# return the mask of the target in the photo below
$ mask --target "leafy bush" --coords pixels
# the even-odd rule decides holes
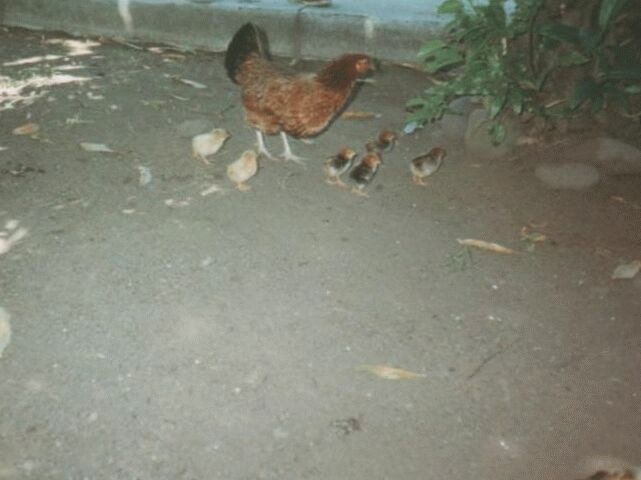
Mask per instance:
[[[440,119],[448,110],[448,105],[455,97],[472,96],[482,99],[491,117],[490,132],[495,143],[500,143],[506,134],[500,118],[509,111],[518,115],[527,112],[547,117],[571,116],[589,104],[593,113],[600,111],[610,102],[617,102],[624,113],[630,114],[630,97],[641,93],[641,52],[637,26],[641,21],[641,10],[637,0],[580,0],[574,16],[564,9],[569,2],[554,2],[543,0],[512,0],[513,9],[506,9],[506,0],[487,0],[482,3],[472,0],[444,0],[437,13],[453,17],[445,29],[445,36],[428,41],[417,54],[424,60],[424,69],[431,74],[444,74],[444,80],[437,80],[419,97],[410,99],[407,104],[410,114],[407,119],[408,126],[420,125]],[[588,20],[581,22],[576,13],[585,15]]]

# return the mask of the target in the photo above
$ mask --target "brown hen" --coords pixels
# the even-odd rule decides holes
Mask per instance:
[[[283,72],[265,58],[259,37],[259,30],[253,23],[247,23],[239,29],[230,42],[225,58],[225,65],[229,78],[242,89],[242,101],[246,115],[246,121],[257,131],[258,147],[259,153],[274,159],[265,146],[263,134],[272,135],[280,133],[284,144],[284,151],[282,155],[285,159],[302,163],[302,159],[293,154],[288,142],[287,135],[297,138],[313,137],[325,130],[345,104],[352,93],[356,80],[365,75],[372,69],[372,60],[365,54],[350,54],[344,55],[328,63],[317,73],[304,73],[292,74]]]

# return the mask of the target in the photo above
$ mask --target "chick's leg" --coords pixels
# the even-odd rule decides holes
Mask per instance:
[[[352,193],[358,196],[365,197],[369,197],[369,195],[364,191],[361,188],[353,187],[351,191],[351,193]]]
[[[245,183],[243,182],[238,182],[240,183],[236,183],[236,188],[241,192],[246,192],[252,189],[251,188],[251,187]]]
[[[210,163],[205,157],[201,155],[194,149],[192,150],[193,154],[193,157],[202,160],[206,165],[210,165]]]
[[[258,130],[256,130],[258,146],[258,154],[263,156],[271,160],[276,160],[276,158],[267,150],[265,145],[262,131]]]
[[[427,184],[421,177],[414,175],[413,178],[413,183],[419,186],[426,187],[427,185]]]
[[[336,176],[335,178],[335,182],[332,182],[336,185],[342,188],[348,188],[348,185],[344,182],[343,182],[339,176]]]
[[[290,161],[290,160],[301,165],[305,165],[304,159],[293,154],[290,147],[288,142],[287,135],[283,132],[281,132],[281,136],[283,141],[284,147],[284,151],[281,155],[285,160]]]

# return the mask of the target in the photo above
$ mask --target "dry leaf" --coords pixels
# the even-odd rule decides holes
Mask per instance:
[[[403,380],[410,379],[423,378],[427,375],[413,372],[397,368],[381,365],[368,365],[361,367],[361,371],[366,371],[378,376],[378,377],[390,380]]]
[[[166,206],[174,208],[179,208],[186,207],[190,205],[191,198],[187,197],[186,199],[182,200],[166,199],[164,202]]]
[[[201,197],[202,196],[207,196],[216,193],[222,192],[223,190],[220,186],[216,184],[212,184],[212,185],[205,189],[200,192]]]
[[[425,69],[419,64],[407,62],[402,62],[400,63],[396,63],[396,65],[400,66],[400,67],[423,73],[425,73]]]
[[[521,241],[524,241],[534,243],[542,243],[548,240],[547,236],[538,232],[530,232],[528,226],[523,226],[520,232],[521,237]]]
[[[207,86],[201,83],[187,79],[176,77],[174,77],[175,80],[179,82],[197,89],[205,89],[208,87]]]
[[[635,260],[627,264],[622,264],[616,267],[611,276],[611,279],[615,280],[618,279],[632,279],[638,274],[641,269],[641,261]]]
[[[518,138],[517,137],[516,144],[518,146],[529,146],[538,145],[542,142],[541,141],[540,139],[536,137],[526,136],[522,136]]]
[[[104,144],[96,143],[89,143],[81,142],[80,145],[82,149],[89,152],[108,153],[116,153],[116,152]]]
[[[136,166],[139,171],[139,185],[141,186],[145,186],[152,182],[152,176],[151,172],[149,168],[145,166]]]
[[[513,250],[495,243],[474,239],[457,239],[458,243],[465,246],[474,247],[482,250],[491,251],[496,253],[507,254],[513,254],[517,253]]]
[[[1,359],[4,350],[10,342],[11,338],[11,332],[10,317],[8,313],[0,306],[0,357]]]
[[[28,123],[14,129],[12,132],[15,135],[30,135],[35,133],[39,131],[39,125],[36,123]]]
[[[349,120],[366,120],[378,118],[382,115],[372,112],[360,111],[345,111],[341,116],[342,119]]]

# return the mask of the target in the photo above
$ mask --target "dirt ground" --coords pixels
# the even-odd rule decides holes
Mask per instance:
[[[226,78],[219,55],[144,49],[103,41],[83,53],[75,43],[51,42],[64,36],[0,29],[0,73],[16,82],[38,82],[44,87],[23,90],[44,93],[0,114],[0,226],[15,218],[29,234],[0,259],[0,303],[11,315],[13,336],[0,361],[0,478],[74,479],[571,479],[583,473],[585,459],[606,456],[638,461],[641,426],[641,279],[611,281],[615,266],[640,257],[641,195],[638,177],[610,177],[586,193],[545,190],[532,173],[538,159],[554,155],[542,148],[536,157],[483,161],[465,156],[461,143],[444,146],[450,155],[424,189],[410,184],[408,160],[432,147],[429,130],[401,138],[369,190],[371,198],[360,198],[323,182],[322,160],[345,144],[359,150],[381,127],[402,128],[404,102],[425,88],[421,73],[384,66],[359,92],[349,109],[378,112],[382,117],[366,121],[340,120],[310,145],[292,142],[294,152],[307,158],[307,166],[263,160],[247,194],[235,191],[225,176],[225,166],[255,144],[254,132],[244,124],[238,89]],[[233,135],[209,166],[191,157],[190,136],[215,126],[227,128]],[[518,250],[513,256],[460,248],[457,238],[478,238]],[[392,380],[372,374],[372,365],[396,367],[421,374],[419,378]],[[520,233],[523,226],[548,237],[543,243],[525,242]],[[30,121],[41,127],[35,135],[12,135],[12,130]],[[79,142],[103,143],[117,153],[86,152]],[[45,55],[61,56],[18,66],[10,62]],[[274,153],[281,152],[280,138],[267,140]],[[175,79],[188,79],[205,85],[201,90]],[[201,196],[214,183],[224,191]],[[139,166],[152,177],[146,185]]]

